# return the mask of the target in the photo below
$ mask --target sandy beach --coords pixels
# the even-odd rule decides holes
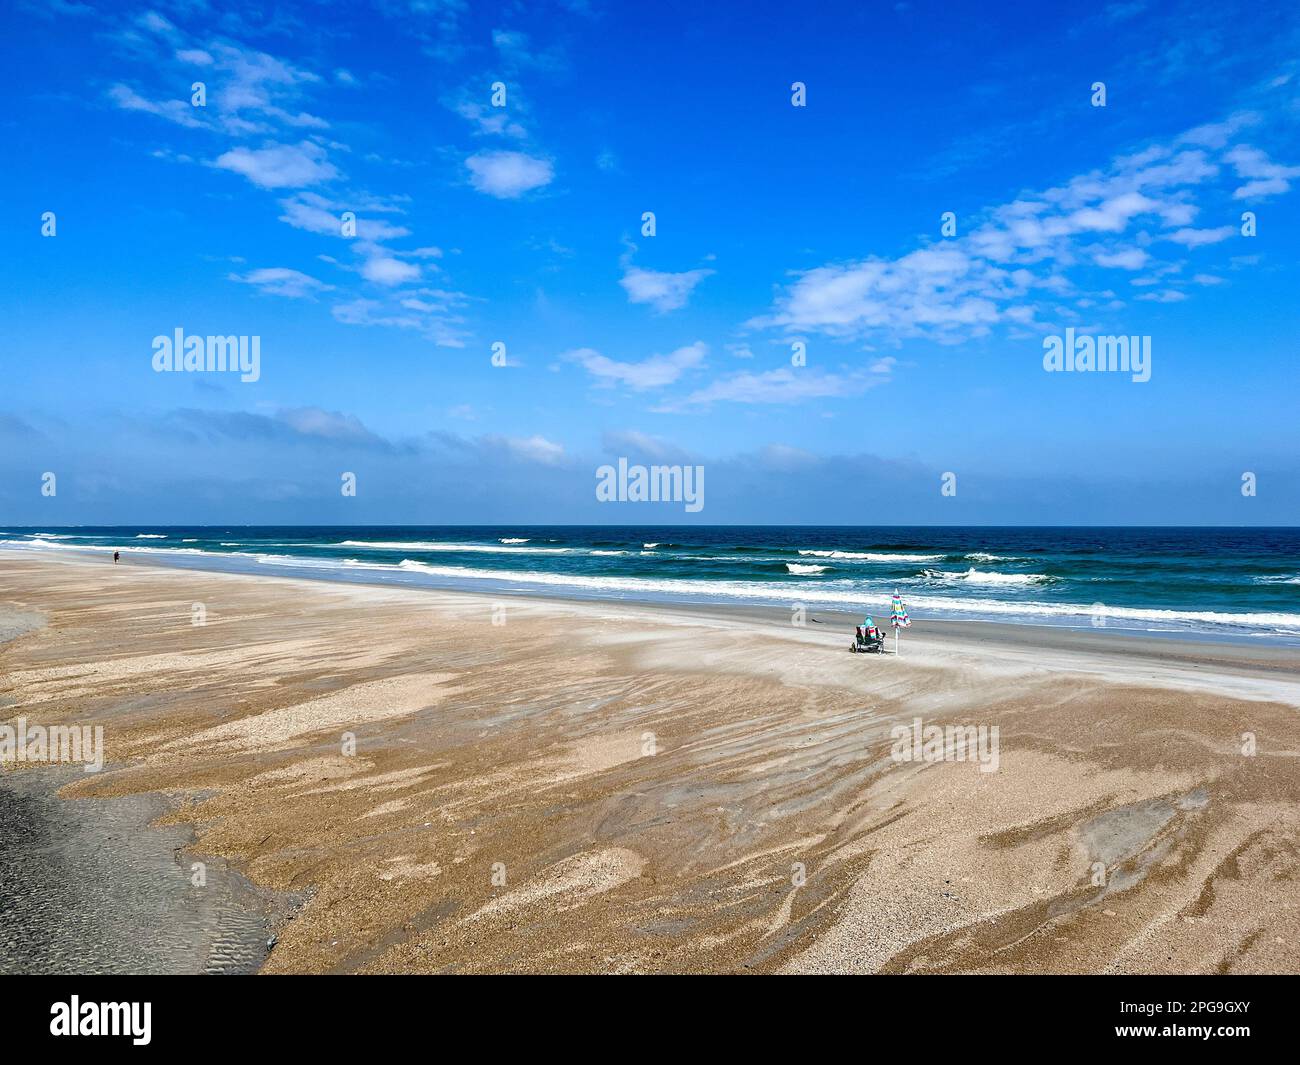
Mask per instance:
[[[785,972],[1300,973],[1300,660],[1289,649],[917,620],[897,657],[848,654],[850,620],[820,612],[793,626],[790,612],[567,602],[227,574],[0,551],[0,611],[13,620],[0,652],[0,721],[103,725],[107,767],[99,774],[75,774],[61,791],[74,819],[80,801],[164,796],[156,826],[188,832],[187,853],[213,856],[269,897],[301,900],[262,966],[262,972]],[[967,761],[903,762],[891,756],[892,728],[923,724],[998,727],[997,771]],[[103,921],[130,912],[130,897],[100,900]],[[66,767],[17,766],[0,776],[65,772]]]

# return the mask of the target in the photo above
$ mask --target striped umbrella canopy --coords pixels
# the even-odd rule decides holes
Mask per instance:
[[[892,625],[896,628],[910,626],[910,620],[900,596],[896,592],[892,598],[892,612],[891,619]]]

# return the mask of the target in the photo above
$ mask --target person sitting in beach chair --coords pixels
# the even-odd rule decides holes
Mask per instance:
[[[857,651],[878,651],[883,648],[884,638],[883,631],[876,626],[871,616],[867,616],[862,624],[855,627],[855,640],[850,650]]]

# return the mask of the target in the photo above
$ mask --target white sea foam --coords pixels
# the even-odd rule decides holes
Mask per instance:
[[[1056,579],[1048,575],[1038,574],[1007,574],[976,570],[973,566],[964,572],[949,572],[926,569],[923,574],[927,579],[953,582],[958,581],[970,584],[1010,586],[1024,586],[1049,583]]]
[[[400,568],[433,576],[547,586],[563,586],[610,592],[690,595],[698,597],[788,601],[792,593],[809,602],[849,605],[855,608],[889,608],[890,594],[849,588],[841,590],[819,582],[799,583],[742,582],[576,575],[491,570],[436,565],[408,559],[399,563]],[[1094,617],[1092,604],[1019,603],[987,599],[910,596],[905,601],[915,623],[924,611],[1088,619]],[[1279,613],[1236,613],[1184,611],[1126,607],[1107,607],[1106,618],[1222,625],[1233,627],[1300,627],[1300,615]]]
[[[262,553],[247,554],[243,553],[235,553],[253,558],[261,564],[291,568],[296,568],[326,570],[337,569],[341,567],[367,569],[381,571],[386,570],[391,571],[395,568],[391,563],[365,562],[354,559],[317,559]]]
[[[786,563],[788,573],[795,574],[819,574],[825,571],[829,567],[825,565],[790,563]]]
[[[647,542],[643,544],[643,548],[652,550],[660,546],[660,542]]]
[[[115,551],[136,553],[159,554],[184,554],[207,555],[211,553],[202,549],[190,548],[157,547],[109,544],[65,544],[38,539],[29,541],[9,540],[0,540],[0,546],[28,547],[38,547],[64,551],[110,553]]]
[[[136,539],[165,539],[168,537],[164,534],[137,534]]]
[[[854,561],[862,561],[903,564],[941,561],[945,556],[941,554],[905,554],[870,552],[858,552],[835,550],[823,550],[801,549],[797,553],[802,556]]]
[[[0,546],[34,550],[110,552],[114,550],[153,555],[205,555],[214,560],[243,556],[277,566],[327,570],[353,567],[391,573],[396,570],[464,581],[501,582],[520,586],[563,587],[622,595],[685,596],[710,600],[761,600],[784,602],[794,595],[804,602],[876,611],[888,608],[889,592],[884,589],[864,589],[859,582],[841,580],[797,582],[725,581],[670,578],[659,579],[484,569],[452,565],[436,565],[407,558],[396,565],[355,560],[312,559],[283,555],[214,552],[191,548],[73,544],[40,538],[0,540]],[[969,596],[911,595],[905,598],[914,620],[923,623],[925,614],[1043,618],[1082,621],[1094,617],[1092,604],[1014,602]],[[1238,631],[1266,628],[1280,634],[1300,633],[1300,614],[1276,612],[1235,612],[1177,610],[1107,605],[1106,619],[1178,626],[1219,626]],[[1044,576],[1028,574],[988,574],[993,577],[1031,578]],[[967,585],[972,582],[967,573],[946,575]],[[455,550],[454,545],[439,545],[438,550]],[[356,546],[375,547],[371,541]]]
[[[560,547],[529,547],[510,545],[475,544],[419,541],[366,541],[346,540],[333,545],[368,549],[431,552],[560,554],[572,553],[575,549]]]
[[[499,538],[499,543],[504,544],[523,544],[529,542],[530,538]]]

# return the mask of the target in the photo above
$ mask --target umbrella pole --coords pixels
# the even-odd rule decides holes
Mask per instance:
[[[899,651],[899,627],[895,625],[895,654],[898,655]]]

